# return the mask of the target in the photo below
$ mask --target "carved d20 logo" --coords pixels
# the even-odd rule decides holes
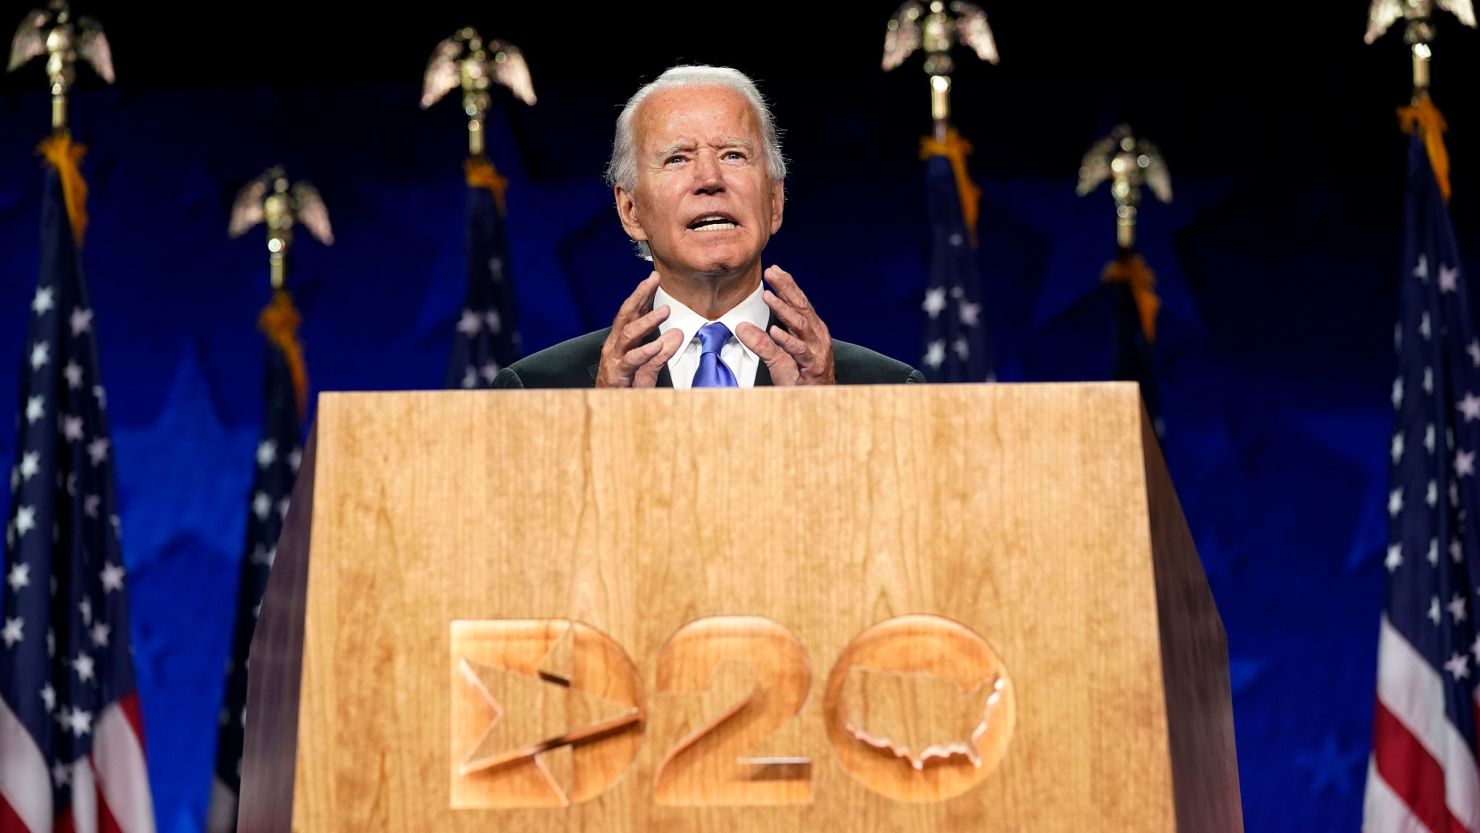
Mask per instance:
[[[634,666],[618,644],[589,625],[568,620],[485,620],[451,622],[450,728],[451,804],[453,808],[560,807],[592,799],[614,784],[636,756],[642,737],[641,681]]]

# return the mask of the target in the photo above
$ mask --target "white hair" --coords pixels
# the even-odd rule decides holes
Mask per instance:
[[[743,73],[733,68],[701,65],[681,65],[670,68],[641,88],[627,101],[617,120],[611,158],[606,168],[605,177],[608,187],[619,186],[628,191],[635,190],[637,182],[637,145],[635,114],[643,102],[655,91],[682,86],[718,86],[730,88],[742,95],[751,107],[761,128],[768,170],[772,183],[783,182],[786,175],[786,164],[770,108],[751,79]],[[637,241],[638,255],[650,261],[651,254],[646,242]]]

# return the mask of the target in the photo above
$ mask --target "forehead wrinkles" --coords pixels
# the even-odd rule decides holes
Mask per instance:
[[[646,152],[702,146],[719,147],[738,145],[754,149],[762,145],[759,120],[743,96],[724,87],[695,87],[663,90],[655,93],[640,105],[635,121],[638,147]]]

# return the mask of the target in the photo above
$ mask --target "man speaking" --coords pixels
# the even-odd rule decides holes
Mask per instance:
[[[644,387],[733,387],[921,382],[924,377],[909,366],[857,345],[835,340],[791,275],[774,265],[762,271],[762,251],[783,222],[785,163],[769,109],[751,80],[735,69],[703,66],[674,66],[633,95],[619,116],[607,176],[623,228],[655,269],[621,305],[611,327],[566,341],[525,358],[500,371],[492,386],[506,388]]]

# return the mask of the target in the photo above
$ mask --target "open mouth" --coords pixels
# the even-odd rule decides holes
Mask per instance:
[[[688,230],[699,232],[710,232],[732,230],[738,228],[738,223],[729,215],[721,213],[713,213],[699,216],[687,226]]]

